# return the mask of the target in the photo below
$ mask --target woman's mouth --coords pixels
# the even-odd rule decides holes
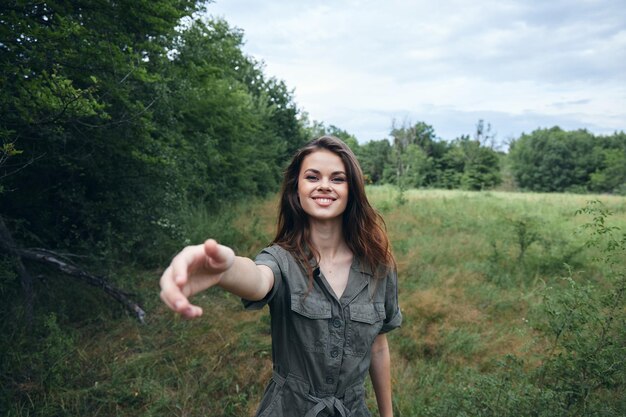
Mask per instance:
[[[335,199],[327,197],[314,197],[313,199],[318,205],[323,206],[328,206],[334,202],[336,200]]]

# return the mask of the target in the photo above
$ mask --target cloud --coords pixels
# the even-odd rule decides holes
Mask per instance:
[[[563,108],[580,105],[583,105],[591,103],[591,99],[582,99],[580,100],[574,100],[572,101],[560,102],[553,103],[550,105],[556,108]]]
[[[582,127],[601,133],[623,129],[626,119],[626,8],[621,0],[577,0],[565,1],[479,0],[472,2],[458,0],[424,1],[309,1],[267,0],[263,2],[244,0],[219,1],[208,6],[209,13],[216,13],[245,31],[246,51],[266,63],[267,73],[282,79],[294,89],[297,102],[315,119],[334,124],[355,134],[361,141],[380,138],[388,133],[392,118],[409,117],[432,124],[449,138],[469,132],[481,117],[497,130],[514,136],[541,126]]]

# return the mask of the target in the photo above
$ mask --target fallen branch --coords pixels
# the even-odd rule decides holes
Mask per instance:
[[[145,311],[135,302],[129,298],[129,294],[115,287],[105,278],[90,273],[73,264],[62,255],[50,250],[38,249],[22,249],[7,245],[5,241],[0,240],[0,248],[24,260],[34,261],[51,266],[65,274],[72,276],[81,280],[88,284],[101,289],[125,307],[129,311],[134,314],[141,323],[145,323]]]

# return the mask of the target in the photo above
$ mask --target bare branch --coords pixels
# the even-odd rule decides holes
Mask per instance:
[[[32,158],[23,164],[23,165],[16,169],[10,172],[0,175],[0,179],[2,179],[9,176],[14,174],[24,169],[39,159],[40,159],[46,155],[44,154],[43,154],[36,157]]]
[[[141,323],[145,323],[145,311],[135,302],[129,298],[130,294],[117,288],[109,282],[106,278],[92,274],[77,266],[70,261],[63,255],[50,250],[32,249],[21,249],[16,247],[4,239],[0,239],[0,248],[20,258],[20,260],[29,260],[45,264],[54,268],[66,274],[79,279],[88,284],[101,289],[106,293],[125,307],[129,311],[134,314]]]

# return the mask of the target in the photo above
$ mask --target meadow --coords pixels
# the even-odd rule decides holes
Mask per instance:
[[[401,192],[390,186],[368,187],[369,198],[385,219],[398,265],[403,326],[390,334],[395,416],[626,416],[625,382],[626,313],[624,295],[626,196],[413,190]],[[203,318],[186,322],[167,311],[157,298],[160,270],[144,271],[122,267],[118,280],[131,283],[148,313],[146,325],[139,324],[101,296],[84,297],[72,314],[92,317],[68,329],[69,317],[51,313],[40,327],[46,347],[30,359],[38,377],[31,386],[20,386],[6,416],[250,416],[254,412],[272,370],[268,311],[244,312],[239,299],[216,289],[195,298],[205,311]],[[272,239],[276,209],[275,198],[245,203],[215,216],[198,207],[183,222],[189,243],[213,236],[243,255],[253,256]],[[372,412],[377,408],[372,394],[368,399]]]

